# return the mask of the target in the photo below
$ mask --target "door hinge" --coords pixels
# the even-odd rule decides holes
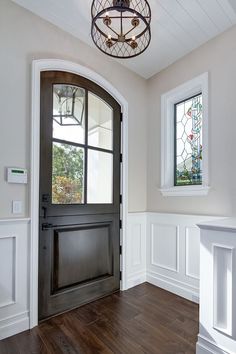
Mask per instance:
[[[122,255],[122,245],[120,245],[120,255]]]
[[[120,271],[120,280],[122,280],[122,271]]]
[[[123,122],[123,113],[121,111],[120,117],[120,121]]]
[[[122,229],[122,220],[120,220],[120,229]]]
[[[122,195],[120,193],[120,204],[122,204]]]
[[[120,163],[124,162],[123,161],[123,156],[121,152],[120,154]]]

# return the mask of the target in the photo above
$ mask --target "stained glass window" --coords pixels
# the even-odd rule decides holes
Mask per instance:
[[[198,94],[185,100],[175,104],[175,173],[174,184],[175,186],[196,185],[202,185],[202,94]]]

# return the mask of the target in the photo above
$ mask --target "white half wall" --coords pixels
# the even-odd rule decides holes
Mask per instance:
[[[208,222],[200,224],[201,234],[200,252],[201,260],[200,272],[201,276],[200,283],[200,300],[201,304],[200,309],[199,329],[198,342],[196,348],[196,353],[199,354],[213,353],[218,354],[236,354],[236,305],[235,301],[236,289],[236,218],[227,218],[227,219]]]
[[[29,250],[30,246],[29,235],[29,219],[11,219],[9,220],[0,220],[0,340],[30,328],[29,327]]]

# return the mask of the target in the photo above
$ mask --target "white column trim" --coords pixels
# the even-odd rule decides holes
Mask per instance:
[[[123,196],[122,214],[123,228],[121,235],[121,241],[123,252],[121,259],[121,267],[123,274],[121,284],[121,289],[126,290],[126,238],[128,206],[128,103],[113,85],[98,74],[90,69],[75,63],[63,60],[55,59],[43,59],[41,60],[34,60],[32,64],[32,82],[31,133],[31,184],[30,188],[31,212],[31,242],[30,265],[30,329],[38,324],[38,251],[39,197],[39,173],[40,139],[39,135],[40,131],[40,73],[43,71],[65,71],[82,76],[94,82],[103,88],[113,96],[120,105],[123,114],[122,133],[122,148],[123,159],[121,183],[121,188]]]

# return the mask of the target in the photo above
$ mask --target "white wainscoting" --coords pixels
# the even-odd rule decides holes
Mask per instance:
[[[134,286],[142,283],[146,281],[146,213],[128,213],[128,228],[126,244],[126,262],[127,266],[126,273],[126,288],[130,288]]]
[[[151,283],[188,299],[195,302],[199,302],[199,282],[200,260],[200,231],[196,224],[205,221],[214,219],[212,217],[206,216],[201,216],[172,214],[147,213],[147,259],[146,280]]]
[[[128,264],[127,275],[127,288],[128,288],[146,281],[195,302],[199,302],[199,282],[200,260],[200,231],[196,224],[206,221],[217,219],[217,217],[207,216],[155,213],[148,212],[146,213],[130,213],[128,217],[127,263]]]
[[[8,220],[0,220],[0,340],[25,330],[29,328],[29,245],[29,219],[10,219]]]
[[[142,283],[146,281],[191,300],[198,302],[199,290],[199,258],[200,234],[196,224],[202,222],[217,219],[210,216],[194,216],[174,214],[144,213],[129,213],[127,221],[128,231],[125,240],[125,248],[126,268],[124,272],[124,281],[126,289]],[[8,220],[0,220],[0,340],[30,328],[29,317],[29,298],[30,286],[29,282],[30,262],[30,244],[29,219],[12,219]]]

